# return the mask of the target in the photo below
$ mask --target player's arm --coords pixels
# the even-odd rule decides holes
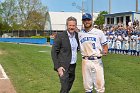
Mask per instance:
[[[103,55],[107,55],[108,51],[108,47],[107,40],[104,33],[101,32],[100,35],[100,41],[103,49],[102,53],[103,51]]]

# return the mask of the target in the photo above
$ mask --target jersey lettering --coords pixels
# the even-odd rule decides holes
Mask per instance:
[[[96,38],[94,37],[85,37],[81,39],[80,42],[82,43],[86,41],[96,41]]]

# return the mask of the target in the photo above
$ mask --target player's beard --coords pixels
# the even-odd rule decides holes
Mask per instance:
[[[84,27],[85,29],[93,27],[92,26],[92,24],[87,23],[83,25],[85,26]]]

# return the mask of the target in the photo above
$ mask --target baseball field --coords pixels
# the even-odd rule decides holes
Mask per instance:
[[[42,46],[28,45],[20,44],[4,43],[0,43],[0,63],[4,69],[8,77],[12,83],[17,93],[59,93],[60,84],[59,81],[57,74],[53,69],[53,66],[50,54],[51,48],[52,47],[46,46]],[[107,54],[109,55],[103,57],[104,68],[105,72],[105,79],[106,83],[105,88],[106,86],[106,93],[140,93],[140,57],[126,55],[116,54]],[[76,79],[70,93],[84,93],[82,78],[81,69],[81,56],[79,52],[78,57],[76,72]]]

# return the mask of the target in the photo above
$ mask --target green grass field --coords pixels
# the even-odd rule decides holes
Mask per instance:
[[[4,43],[0,43],[0,52],[1,50],[0,57],[0,63],[3,67],[14,86],[17,92],[18,93],[59,93],[60,84],[59,81],[57,74],[53,69],[53,66],[51,58],[50,53],[51,48],[46,46],[40,46],[28,45],[18,44]],[[103,56],[105,74],[106,88],[106,93],[140,93],[140,57],[130,56],[126,55],[108,54],[108,56],[104,57]],[[76,71],[76,79],[70,93],[84,93],[82,78],[81,69],[81,57],[79,52],[78,57],[78,59]],[[44,52],[37,52],[39,51],[46,51]]]

